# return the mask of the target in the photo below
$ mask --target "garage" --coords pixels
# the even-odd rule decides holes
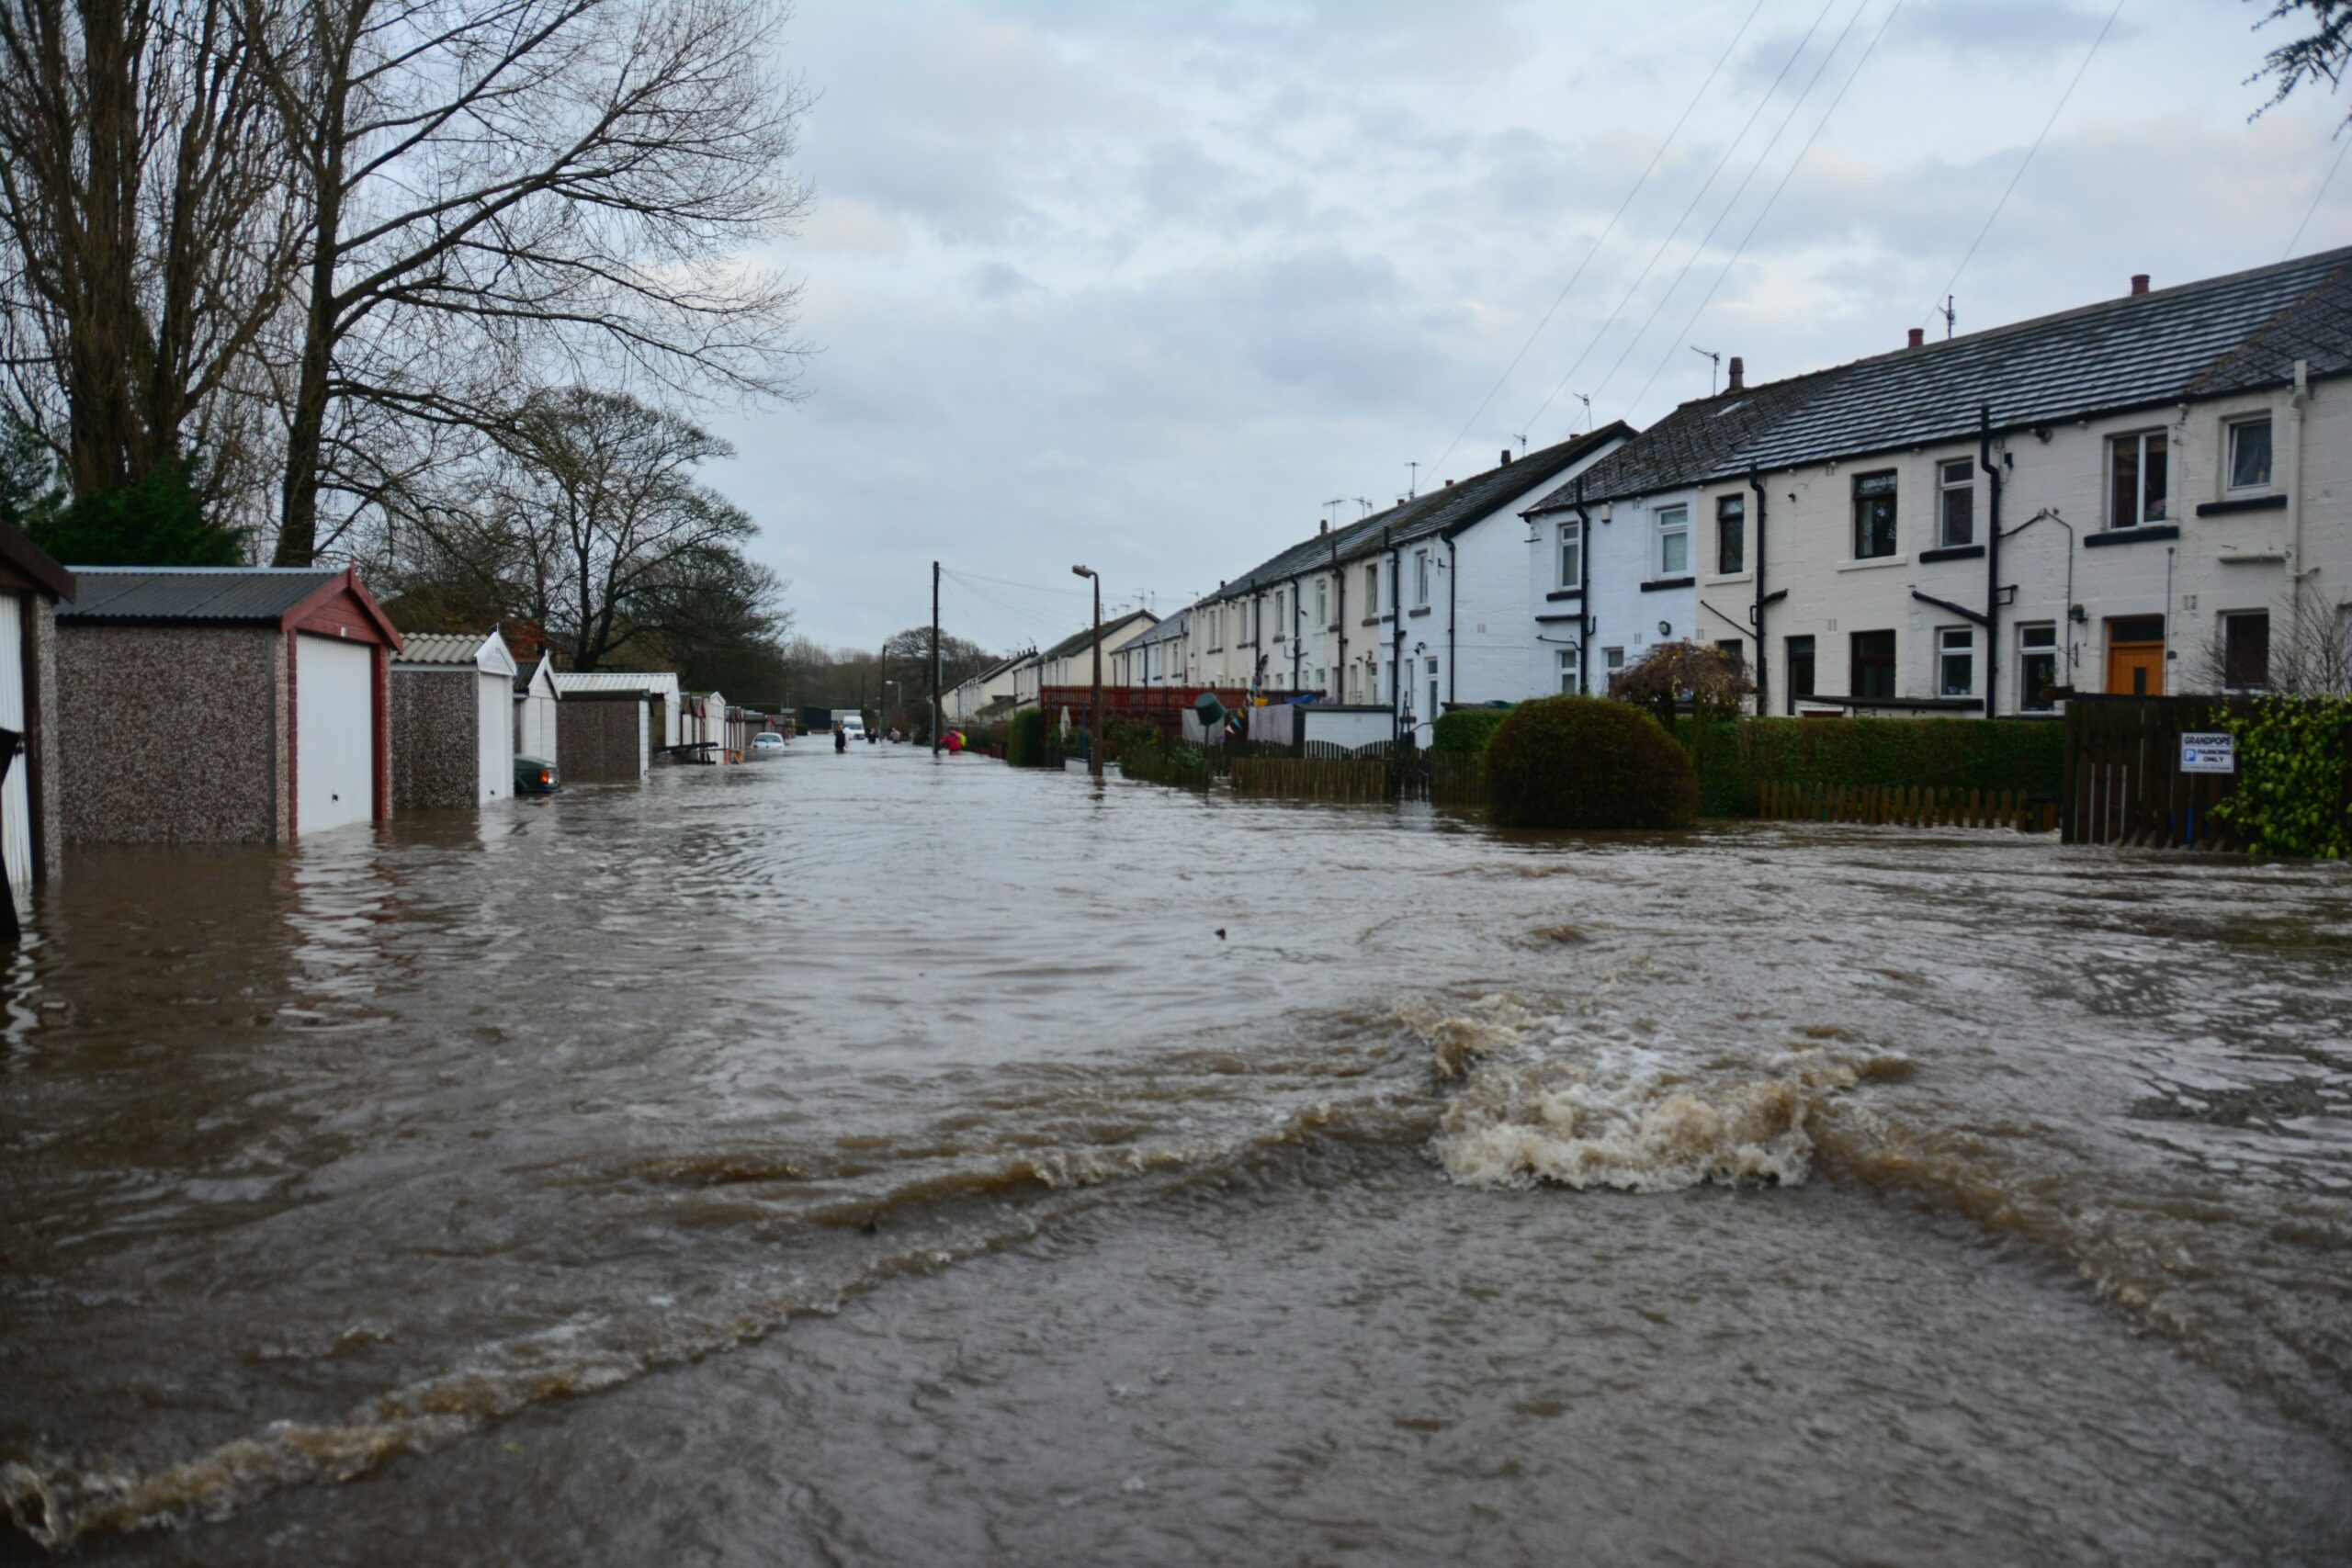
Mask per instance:
[[[294,735],[298,834],[309,834],[372,819],[372,789],[373,649],[368,646],[311,634],[296,635],[296,718]]]
[[[474,807],[512,795],[516,662],[500,632],[416,632],[404,636],[402,650],[390,661],[394,808],[399,811]]]
[[[0,523],[0,728],[19,736],[18,747],[0,783],[0,851],[5,856],[7,884],[17,896],[27,895],[37,881],[53,880],[57,874],[60,844],[51,804],[57,792],[55,749],[45,742],[47,721],[55,701],[55,605],[74,596],[74,577],[17,530]]]

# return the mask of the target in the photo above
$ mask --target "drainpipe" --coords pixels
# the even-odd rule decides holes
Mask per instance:
[[[1577,694],[1590,694],[1592,689],[1589,675],[1590,641],[1597,619],[1589,610],[1593,575],[1590,563],[1594,547],[1592,520],[1585,503],[1585,477],[1580,473],[1577,477],[1575,507],[1580,521]]]
[[[1768,642],[1765,624],[1767,604],[1766,528],[1768,493],[1758,470],[1752,468],[1747,476],[1749,488],[1755,498],[1753,583],[1755,599],[1751,617],[1756,642],[1754,682],[1756,692],[1756,711],[1758,717],[1769,715]]]
[[[1406,687],[1400,679],[1404,636],[1401,588],[1400,551],[1391,543],[1388,529],[1384,527],[1384,547],[1387,550],[1390,599],[1389,615],[1393,630],[1392,638],[1391,681],[1392,743],[1402,738],[1403,699]]]
[[[2300,603],[2300,585],[2305,573],[2302,549],[2304,535],[2303,476],[2304,472],[2305,411],[2312,398],[2308,360],[2299,360],[2294,363],[2290,405],[2294,412],[2295,428],[2294,470],[2290,503],[2292,509],[2290,540],[2291,555],[2288,576],[2291,608]]]
[[[1337,660],[1333,666],[1334,682],[1340,692],[1344,694],[1346,683],[1344,675],[1348,646],[1345,577],[1340,569],[1336,536],[1330,548],[1330,570],[1335,583],[1335,602],[1338,626]]]
[[[1988,478],[1987,591],[1984,625],[1986,640],[1984,715],[1986,718],[1996,717],[2000,641],[1998,617],[2000,523],[2002,473],[1992,457],[1989,404],[1980,405],[1980,468]]]
[[[1447,630],[1446,699],[1449,705],[1457,702],[1455,624],[1458,597],[1456,587],[1457,566],[1456,541],[1453,535],[1447,535],[1448,561],[1449,615]],[[1436,716],[1431,716],[1433,724]]]

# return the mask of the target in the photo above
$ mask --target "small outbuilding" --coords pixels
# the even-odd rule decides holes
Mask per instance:
[[[514,743],[515,754],[555,762],[559,747],[558,713],[559,694],[550,660],[544,655],[516,675],[514,683]]]
[[[351,570],[322,568],[82,568],[75,572],[76,600],[59,610],[56,726],[66,842],[281,842],[340,826],[389,818],[391,808],[389,667],[403,640]]]
[[[26,892],[35,881],[54,880],[59,874],[62,839],[60,811],[59,752],[51,739],[57,703],[56,609],[75,597],[75,578],[15,528],[0,523],[0,728],[20,736],[19,749],[0,783],[0,848],[5,848],[7,882],[16,892]]]
[[[518,666],[499,631],[487,633],[411,635],[390,662],[393,757],[393,805],[398,811],[474,806],[512,795],[514,766],[514,693]]]

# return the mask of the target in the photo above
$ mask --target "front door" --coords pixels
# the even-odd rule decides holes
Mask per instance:
[[[2165,648],[2161,617],[2144,617],[2110,622],[2107,691],[2113,695],[2162,696],[2165,689]]]

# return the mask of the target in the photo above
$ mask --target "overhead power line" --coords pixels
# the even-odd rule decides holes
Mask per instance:
[[[2345,138],[2338,132],[2343,144],[2329,170],[2281,256],[2282,261],[2291,256],[2306,228],[2316,212],[2344,162],[2347,152],[2352,152],[2352,138]]]
[[[1996,203],[1968,248],[1945,288],[1938,291],[1936,299],[1918,324],[1924,328],[1928,316],[1939,312],[2018,186],[2111,29],[2126,0],[2116,0],[2116,5],[2027,152]]]
[[[1759,0],[1745,18],[1642,173],[1492,387],[1435,463],[1430,465],[1434,472],[1468,433],[1518,367],[1653,175],[1767,1]]]
[[[1610,328],[1613,326],[1713,184],[1827,17],[1835,0],[1826,0],[1821,10],[1741,127],[1674,225],[1618,303],[1534,412],[1520,428],[1532,430],[1536,421],[1568,384]]]

